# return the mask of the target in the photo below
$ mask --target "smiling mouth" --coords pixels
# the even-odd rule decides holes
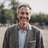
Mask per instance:
[[[22,20],[28,20],[28,17],[22,17],[21,15],[20,20],[24,19]]]

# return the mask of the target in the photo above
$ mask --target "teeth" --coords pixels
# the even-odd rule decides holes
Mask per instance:
[[[27,20],[22,20],[25,21]]]
[[[22,20],[25,21],[27,20]]]

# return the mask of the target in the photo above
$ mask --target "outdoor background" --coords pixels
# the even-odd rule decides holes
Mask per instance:
[[[32,13],[31,17],[30,24],[34,25],[40,28],[41,32],[43,36],[43,39],[45,48],[48,48],[48,0],[0,0],[0,48],[2,48],[2,45],[5,32],[8,27],[14,24],[18,23],[17,14],[16,15],[17,8],[19,4],[24,2],[27,3],[25,2],[29,3],[32,9]]]

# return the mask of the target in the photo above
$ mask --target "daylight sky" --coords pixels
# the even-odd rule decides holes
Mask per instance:
[[[23,2],[28,3],[30,4],[32,8],[32,12],[35,13],[40,13],[38,12],[44,13],[48,13],[48,0],[19,0],[19,2],[21,2],[25,3]],[[5,5],[7,9],[8,8],[8,4],[11,2],[7,1],[6,1]],[[0,3],[4,1],[2,0],[0,0]]]

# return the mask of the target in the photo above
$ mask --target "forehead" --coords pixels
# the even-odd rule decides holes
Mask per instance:
[[[23,11],[30,12],[30,9],[28,7],[24,7],[24,6],[20,8],[19,11]]]

